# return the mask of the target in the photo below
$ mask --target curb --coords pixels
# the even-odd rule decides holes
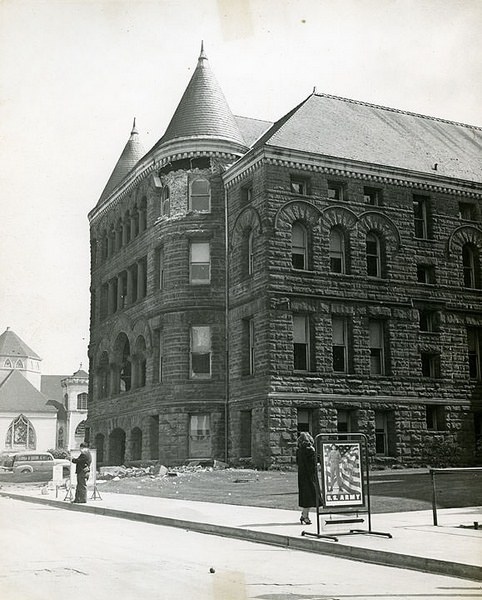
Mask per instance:
[[[230,526],[191,521],[103,507],[73,504],[60,500],[20,495],[0,491],[0,496],[32,503],[47,505],[64,509],[158,525],[178,528],[200,533],[270,545],[295,550],[331,556],[362,562],[466,579],[474,581],[482,581],[482,571],[479,566],[453,562],[386,551],[362,548],[302,537],[299,538],[282,534],[256,531]]]

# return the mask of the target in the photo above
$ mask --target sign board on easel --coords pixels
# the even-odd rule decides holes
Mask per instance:
[[[321,443],[321,458],[323,477],[323,486],[324,492],[323,503],[326,508],[333,507],[364,506],[364,496],[361,460],[361,448],[359,442],[330,441]]]

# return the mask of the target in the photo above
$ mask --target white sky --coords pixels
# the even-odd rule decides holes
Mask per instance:
[[[0,334],[9,326],[43,358],[43,374],[71,374],[82,362],[86,370],[89,318],[89,234],[87,214],[94,206],[127,140],[134,115],[146,150],[162,136],[196,65],[202,38],[209,61],[234,114],[276,121],[313,91],[324,92],[482,126],[482,0],[108,0],[1,0],[0,11]]]

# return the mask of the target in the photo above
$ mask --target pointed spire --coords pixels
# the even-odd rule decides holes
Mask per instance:
[[[246,146],[240,130],[221,89],[211,69],[204,50],[204,45],[202,41],[197,66],[170,122],[163,137],[157,145],[177,139],[202,139],[219,140],[232,142]]]
[[[118,161],[102,193],[97,206],[100,206],[102,203],[129,173],[140,159],[145,154],[145,150],[139,140],[139,135],[136,126],[136,119],[134,118],[130,136]]]

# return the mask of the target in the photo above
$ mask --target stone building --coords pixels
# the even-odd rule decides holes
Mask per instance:
[[[73,376],[51,375],[41,375],[41,358],[8,327],[0,337],[0,450],[8,451],[29,449],[43,451],[56,448],[68,450],[77,449],[85,437],[85,427],[87,411],[88,374],[80,368]]]
[[[433,461],[433,455],[450,454],[454,462],[472,463],[481,434],[482,312],[480,276],[482,172],[482,128],[314,92],[276,123],[233,116],[201,49],[197,67],[164,134],[149,152],[143,152],[135,126],[99,202],[89,215],[91,230],[91,309],[89,433],[101,462],[112,464],[135,460],[160,460],[166,464],[212,458],[265,467],[292,465],[297,432],[308,429],[313,433],[359,431],[367,434],[372,457],[412,465]]]

